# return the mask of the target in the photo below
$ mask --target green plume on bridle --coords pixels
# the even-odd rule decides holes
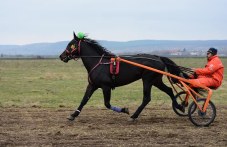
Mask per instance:
[[[85,36],[86,35],[82,32],[79,32],[77,35],[77,36],[79,39],[83,39]]]

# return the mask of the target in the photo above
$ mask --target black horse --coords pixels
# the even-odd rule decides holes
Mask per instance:
[[[143,99],[142,103],[131,117],[132,120],[136,119],[142,111],[146,105],[150,102],[151,98],[151,89],[153,85],[170,96],[172,100],[173,105],[179,110],[184,111],[184,107],[178,104],[174,97],[172,89],[164,84],[162,80],[163,75],[155,72],[151,71],[122,62],[120,64],[120,70],[118,74],[113,76],[110,72],[110,59],[117,56],[108,51],[98,43],[94,40],[90,39],[86,37],[79,38],[74,34],[74,39],[71,40],[67,46],[66,50],[60,55],[60,59],[65,62],[67,62],[72,59],[81,58],[84,65],[87,70],[88,74],[88,85],[86,91],[82,100],[78,108],[74,113],[70,115],[69,120],[74,120],[80,113],[85,104],[86,104],[92,95],[98,88],[102,89],[104,97],[104,103],[107,108],[117,112],[120,112],[129,114],[128,108],[121,108],[110,105],[111,95],[111,90],[116,87],[125,85],[133,82],[141,78],[143,82]],[[138,63],[155,68],[156,69],[164,71],[166,69],[171,73],[175,75],[180,76],[181,71],[178,66],[173,66],[175,63],[168,58],[154,55],[144,54],[137,54],[139,55],[123,56],[119,56],[122,58]]]

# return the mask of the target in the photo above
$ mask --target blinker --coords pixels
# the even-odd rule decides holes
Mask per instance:
[[[73,49],[75,49],[75,45],[73,45],[75,44],[71,45],[71,49],[75,50]]]

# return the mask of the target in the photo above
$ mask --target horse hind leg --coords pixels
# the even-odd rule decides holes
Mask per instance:
[[[161,80],[157,80],[157,82],[153,85],[156,87],[167,94],[168,95],[169,95],[171,99],[174,106],[178,109],[183,112],[185,112],[185,108],[183,106],[178,104],[175,98],[172,88],[171,88],[167,86],[163,83],[162,78],[159,79]]]
[[[111,95],[111,88],[109,87],[104,87],[102,88],[104,97],[104,103],[106,107],[107,108],[119,113],[124,113],[129,114],[129,109],[127,108],[122,108],[114,106],[113,107],[110,103]]]
[[[143,80],[143,100],[141,104],[137,109],[134,114],[130,117],[130,121],[134,121],[137,117],[138,119],[138,117],[147,104],[151,101],[151,90],[152,84],[148,82],[145,80]]]

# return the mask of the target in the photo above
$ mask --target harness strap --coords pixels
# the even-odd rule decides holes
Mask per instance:
[[[91,73],[101,64],[103,64],[101,62],[104,56],[104,54],[103,54],[100,59],[98,63],[92,68],[88,75],[88,81],[91,85],[92,83],[92,82],[90,78]]]
[[[110,73],[113,75],[117,75],[119,72],[119,60],[118,62],[116,56],[115,58],[111,58],[111,59],[110,63],[111,61],[110,68]]]
[[[120,64],[116,57],[115,58],[111,58],[110,61],[110,72],[113,83],[114,86],[116,82],[116,75],[119,74],[119,64]]]

